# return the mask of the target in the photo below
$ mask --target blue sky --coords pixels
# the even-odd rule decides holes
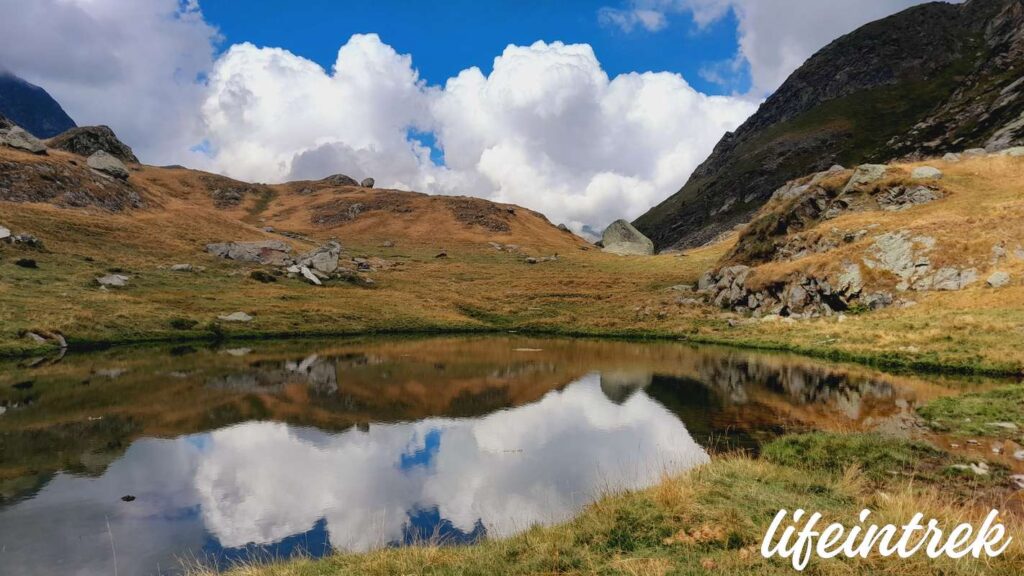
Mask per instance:
[[[737,22],[733,12],[703,28],[696,25],[690,12],[666,13],[667,25],[659,31],[636,30],[630,33],[599,21],[598,10],[614,2],[563,1],[484,2],[477,0],[450,0],[440,3],[387,0],[372,2],[334,2],[327,0],[284,2],[272,0],[250,0],[241,11],[237,0],[203,0],[202,8],[208,22],[217,27],[225,38],[222,48],[244,40],[260,46],[282,47],[331,69],[340,45],[356,33],[374,33],[400,53],[412,55],[414,66],[430,84],[440,84],[472,65],[489,74],[493,60],[508,44],[529,45],[538,40],[591,44],[605,71],[612,76],[628,72],[667,71],[680,73],[696,89],[709,95],[749,90],[749,78],[744,75],[728,88],[709,82],[700,75],[701,68],[732,59],[737,51]]]

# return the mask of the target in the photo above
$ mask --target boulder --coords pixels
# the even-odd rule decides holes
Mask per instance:
[[[0,129],[0,142],[6,146],[35,154],[46,154],[47,150],[46,146],[37,138],[20,127],[14,125],[12,128]]]
[[[862,164],[855,169],[853,174],[843,190],[843,194],[859,187],[865,186],[879,180],[885,176],[888,167],[886,165],[874,164]]]
[[[230,322],[251,322],[253,319],[253,317],[246,313],[241,311],[230,314],[218,316],[219,320]]]
[[[373,188],[375,184],[375,180],[372,178],[366,178],[361,181],[360,186],[361,186],[365,188]]]
[[[929,166],[921,166],[913,169],[911,176],[911,178],[916,180],[925,179],[940,179],[943,177],[943,173],[937,168]]]
[[[335,174],[323,179],[322,181],[335,186],[359,186],[359,182],[352,178],[344,174]]]
[[[87,165],[94,170],[112,177],[122,180],[128,179],[129,173],[124,164],[117,158],[102,150],[98,150],[87,158]]]
[[[11,231],[7,227],[0,226],[0,241],[4,241],[9,239],[12,235]]]
[[[997,271],[990,275],[986,281],[987,285],[992,288],[1000,288],[1005,286],[1010,283],[1010,278],[1009,274],[1003,271]]]
[[[140,163],[131,148],[120,141],[109,127],[101,125],[102,126],[87,126],[73,128],[48,140],[47,145],[51,148],[67,151],[87,158],[98,151],[103,151],[123,162],[136,164]]]
[[[129,281],[129,277],[118,274],[112,274],[96,278],[96,282],[102,287],[107,288],[116,288],[125,287]]]
[[[955,163],[961,161],[961,155],[957,153],[946,153],[942,158],[944,162],[951,163]]]
[[[341,245],[335,241],[329,241],[328,243],[314,250],[299,257],[298,262],[299,266],[304,266],[328,275],[338,269],[338,262],[342,249]]]
[[[620,219],[614,222],[606,228],[602,235],[602,251],[620,255],[650,255],[654,253],[654,243],[640,232],[628,222]]]
[[[1008,148],[1000,152],[1000,155],[1004,156],[1013,157],[1024,157],[1024,146],[1018,146],[1014,147]]]
[[[982,157],[987,156],[988,152],[983,148],[972,148],[963,151],[962,156],[969,158]]]
[[[222,258],[239,261],[258,263],[277,266],[285,266],[292,263],[291,254],[292,250],[291,246],[281,240],[265,240],[267,241],[244,242],[233,242],[209,244],[206,248],[208,252]]]
[[[193,271],[193,266],[190,264],[176,264],[170,267],[171,271],[178,272],[189,272]]]

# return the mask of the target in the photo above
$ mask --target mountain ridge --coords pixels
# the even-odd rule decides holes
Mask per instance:
[[[38,138],[51,138],[77,126],[73,119],[67,114],[59,103],[44,89],[28,82],[12,73],[0,70],[0,114]]]
[[[660,250],[704,245],[746,220],[786,181],[839,164],[851,165],[925,156],[977,146],[1007,147],[1024,139],[1024,75],[1024,0],[972,0],[960,5],[937,2],[919,5],[884,19],[866,25],[824,47],[793,73],[738,130],[726,134],[678,192],[633,222]]]

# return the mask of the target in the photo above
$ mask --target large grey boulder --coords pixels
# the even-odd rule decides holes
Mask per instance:
[[[129,173],[125,165],[118,159],[112,155],[102,150],[98,150],[87,158],[87,165],[94,170],[118,179],[125,180],[129,177]]]
[[[372,178],[366,178],[361,181],[360,185],[365,188],[374,188],[375,184],[375,180]]]
[[[208,244],[206,248],[208,252],[222,258],[245,262],[255,262],[268,265],[283,266],[292,264],[291,254],[292,250],[291,246],[281,240],[266,240],[251,242],[232,242]]]
[[[654,253],[654,243],[640,232],[628,222],[620,219],[608,226],[602,234],[602,251],[620,255],[650,255]]]
[[[888,167],[886,165],[872,164],[862,164],[856,168],[854,172],[843,191],[844,193],[849,191],[872,183],[879,180],[885,176]]]
[[[0,129],[0,142],[6,146],[35,154],[46,154],[47,148],[40,140],[20,127],[16,126],[10,128]]]
[[[322,273],[327,274],[333,273],[338,267],[338,263],[342,248],[338,242],[334,241],[329,241],[328,243],[310,252],[303,255],[298,258],[298,265],[303,266]]]
[[[359,186],[359,182],[349,176],[342,174],[336,174],[324,178],[323,181],[332,185],[341,186]]]

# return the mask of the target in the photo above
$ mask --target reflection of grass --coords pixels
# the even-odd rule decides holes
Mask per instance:
[[[1012,385],[994,390],[951,398],[935,400],[920,409],[919,413],[933,429],[959,436],[1008,438],[1019,439],[1024,429],[1024,385]]]
[[[716,573],[725,574],[792,574],[794,569],[783,561],[762,559],[758,550],[762,536],[778,509],[803,509],[821,512],[827,520],[854,526],[858,512],[870,507],[874,523],[903,523],[919,511],[947,526],[969,520],[978,525],[988,508],[974,508],[939,492],[941,484],[918,481],[912,486],[892,476],[880,476],[878,482],[868,482],[850,467],[872,468],[868,460],[885,448],[912,455],[923,448],[890,440],[880,445],[873,438],[819,435],[814,441],[842,451],[847,467],[828,470],[736,457],[725,457],[644,491],[609,496],[586,508],[576,519],[556,527],[534,527],[520,536],[463,547],[420,546],[358,554],[342,554],[321,560],[303,559],[286,563],[242,566],[231,573],[237,576],[376,575],[612,574],[649,575]],[[991,562],[930,560],[923,554],[908,559],[816,560],[808,573],[827,574],[1015,574],[1024,563],[1024,549],[1016,538],[1007,553]],[[1004,519],[1012,535],[1023,527],[1018,518]],[[768,451],[778,454],[789,452],[785,439]]]

